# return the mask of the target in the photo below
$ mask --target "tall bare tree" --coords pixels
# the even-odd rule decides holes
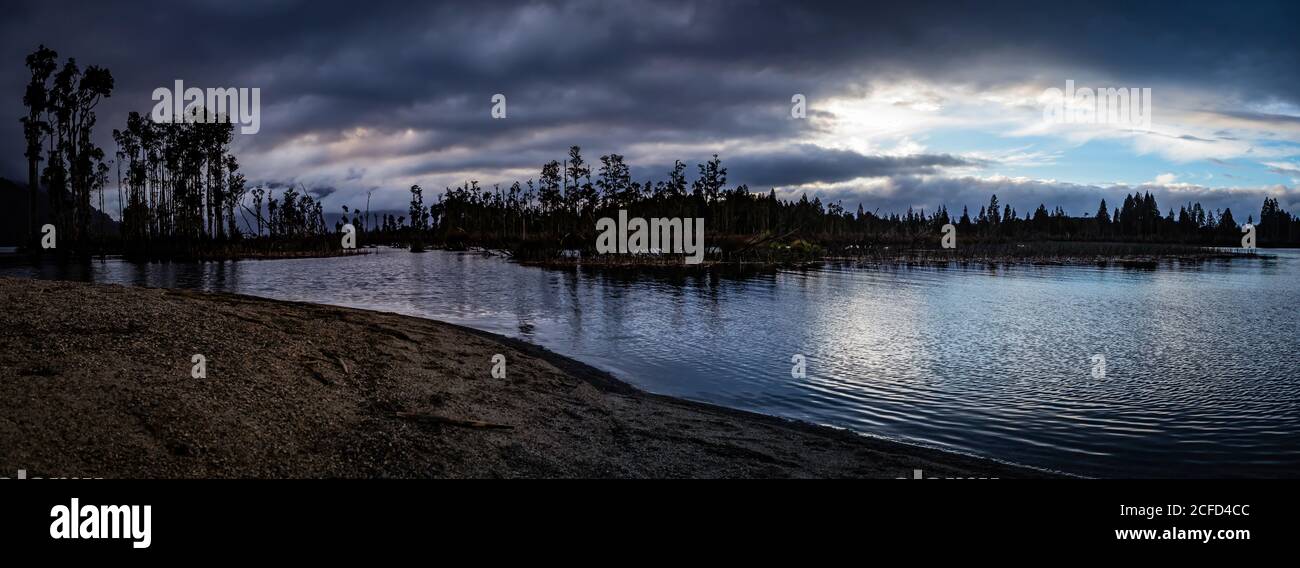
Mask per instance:
[[[34,244],[36,236],[35,228],[39,182],[38,168],[42,155],[42,143],[51,130],[47,117],[48,109],[48,80],[56,68],[57,53],[41,44],[35,51],[26,57],[26,64],[30,72],[30,79],[24,94],[23,101],[28,110],[27,116],[21,118],[27,145],[25,153],[28,163],[28,216],[26,233]]]

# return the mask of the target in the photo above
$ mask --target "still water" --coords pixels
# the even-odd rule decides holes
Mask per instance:
[[[182,264],[137,264],[112,259],[71,266],[0,263],[0,274],[219,291],[381,310],[438,319],[526,339],[607,370],[649,391],[851,429],[861,432],[1057,470],[1096,476],[1300,476],[1300,251],[1269,251],[1277,258],[1154,269],[1079,267],[820,269],[740,275],[629,275],[599,271],[542,269],[470,253],[382,251],[344,258]],[[803,355],[806,376],[792,377],[793,356]]]

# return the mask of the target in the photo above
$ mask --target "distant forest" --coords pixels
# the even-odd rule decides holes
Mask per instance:
[[[111,161],[93,142],[97,104],[112,93],[114,82],[110,71],[93,65],[82,70],[71,57],[59,67],[57,53],[42,46],[25,59],[31,76],[22,100],[28,112],[22,118],[28,166],[25,207],[6,203],[6,215],[32,237],[45,221],[57,226],[62,251],[110,251],[160,255],[248,254],[338,249],[345,219],[356,228],[360,243],[459,248],[479,246],[510,250],[522,258],[544,259],[570,249],[594,249],[596,220],[623,209],[638,217],[703,217],[710,245],[741,258],[753,251],[791,248],[822,254],[893,245],[937,247],[943,225],[954,223],[963,242],[1010,243],[1029,241],[1066,241],[1239,246],[1242,222],[1231,210],[1211,211],[1194,202],[1163,211],[1149,193],[1127,195],[1121,204],[1101,201],[1094,216],[1073,217],[1043,204],[1023,212],[993,196],[977,211],[946,209],[885,214],[804,197],[797,200],[778,200],[775,191],[753,192],[745,185],[727,187],[727,170],[717,156],[698,166],[688,182],[687,166],[678,160],[665,180],[634,180],[621,154],[600,155],[598,164],[586,162],[578,146],[571,147],[566,158],[543,164],[538,179],[485,189],[473,180],[427,200],[422,186],[411,186],[408,215],[376,214],[342,205],[343,218],[328,227],[322,205],[306,187],[249,187],[230,149],[234,126],[225,120],[209,122],[202,108],[183,123],[157,123],[133,111],[122,128],[111,131],[117,148]],[[1300,220],[1267,198],[1256,221],[1252,213],[1243,221],[1256,224],[1259,246],[1300,245]],[[116,223],[104,216],[106,190],[117,192]]]
[[[545,163],[537,180],[483,189],[476,181],[445,190],[438,201],[425,206],[422,187],[412,187],[409,218],[385,216],[375,228],[386,237],[410,230],[444,244],[517,247],[534,241],[581,249],[593,248],[595,219],[616,216],[620,208],[640,217],[704,217],[710,242],[730,251],[766,240],[788,244],[801,241],[835,251],[888,244],[937,246],[943,225],[952,223],[966,242],[1001,243],[1044,240],[1240,246],[1243,222],[1256,224],[1258,243],[1275,246],[1300,242],[1300,219],[1281,209],[1276,199],[1266,197],[1257,224],[1253,214],[1239,221],[1231,210],[1212,211],[1192,202],[1163,213],[1151,193],[1134,193],[1112,207],[1102,199],[1094,216],[1069,217],[1060,206],[1050,210],[1043,203],[1023,214],[1010,204],[1001,203],[996,195],[977,211],[950,212],[945,206],[931,212],[919,211],[882,215],[858,205],[855,211],[805,195],[796,201],[778,199],[774,190],[756,194],[744,185],[727,188],[727,171],[718,156],[699,166],[694,180],[687,183],[685,164],[677,162],[665,181],[633,181],[622,155],[603,155],[594,173],[575,145],[565,160]]]

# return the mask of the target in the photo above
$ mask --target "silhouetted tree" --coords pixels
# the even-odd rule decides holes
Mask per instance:
[[[28,194],[26,234],[34,243],[39,180],[38,175],[38,166],[42,156],[42,144],[51,131],[48,119],[48,86],[49,78],[56,68],[57,53],[41,44],[35,51],[26,57],[26,64],[30,73],[30,77],[23,96],[23,102],[29,113],[21,119],[26,143],[25,157],[28,163]]]

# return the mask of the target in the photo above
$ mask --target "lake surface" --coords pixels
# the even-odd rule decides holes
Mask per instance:
[[[1300,251],[1267,251],[1278,258],[1151,269],[1080,267],[821,269],[744,275],[636,276],[601,271],[534,268],[472,253],[433,252],[421,254],[386,249],[373,254],[340,258],[181,264],[135,264],[112,259],[72,265],[0,263],[0,274],[219,291],[388,311],[443,320],[525,339],[607,370],[648,391],[852,429],[866,433],[1052,469],[1097,476],[1298,476],[1300,463]],[[792,377],[793,356],[804,356],[806,376]],[[1105,376],[1100,375],[1095,355],[1105,357]]]

